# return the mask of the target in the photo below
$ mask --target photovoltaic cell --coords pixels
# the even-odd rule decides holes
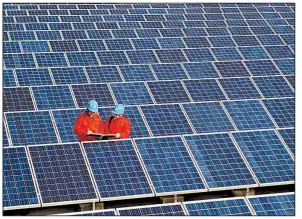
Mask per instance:
[[[253,177],[241,156],[229,135],[225,133],[226,134],[195,135],[197,136],[185,136],[185,139],[191,151],[197,162],[199,167],[205,178],[210,189],[211,188],[219,188],[235,186],[240,186],[257,185]]]
[[[124,65],[119,67],[126,82],[127,81],[148,81],[155,80],[155,78],[149,66],[147,65]]]
[[[237,199],[231,198],[233,199],[220,199],[211,201],[207,201],[185,202],[184,203],[188,211],[190,216],[225,216],[225,215],[229,216],[233,215],[235,216],[239,215],[244,216],[250,216],[252,215],[249,209],[247,204],[244,200],[243,198],[235,198]]]
[[[286,144],[294,155],[295,155],[295,129],[282,129],[278,130],[279,133],[285,142]]]
[[[258,35],[257,37],[261,43],[261,44],[265,46],[280,45],[284,45],[284,44],[281,39],[278,35]]]
[[[272,129],[267,131],[261,131],[247,132],[233,133],[233,135],[238,144],[240,148],[253,170],[256,176],[261,184],[272,183],[279,183],[284,182],[293,181],[295,177],[294,169],[294,162],[275,132]]]
[[[52,122],[50,115],[48,111],[34,111],[30,112],[6,113],[5,114],[13,146],[26,145],[42,144],[51,143],[56,143],[58,142]]]
[[[11,208],[12,209],[23,208],[26,206],[39,207],[39,203],[36,191],[35,192],[34,181],[30,169],[29,162],[26,154],[25,147],[12,147],[10,148],[3,148],[3,204],[4,210]]]
[[[258,100],[247,100],[245,101],[233,101],[225,102],[223,103],[239,130],[249,130],[260,129],[275,128],[275,126],[266,112]]]
[[[287,83],[283,78],[282,76],[276,76],[274,77],[259,77],[253,78],[254,81],[261,91],[265,98],[276,97],[294,97],[295,94],[294,93],[291,89],[289,85]]]
[[[135,49],[139,50],[154,49],[160,49],[160,48],[156,40],[152,38],[142,38],[144,39],[138,38],[140,39],[131,39],[132,42],[135,48]]]
[[[292,52],[288,46],[265,46],[265,48],[273,59],[291,58],[295,58],[295,56],[293,52]]]
[[[127,51],[127,54],[132,64],[143,64],[156,63],[158,62],[154,53],[152,50],[137,50],[135,51]]]
[[[128,61],[126,56],[124,52],[125,51],[100,51],[102,52],[97,52],[98,57],[102,65],[115,65],[128,64]]]
[[[86,31],[90,39],[101,39],[112,38],[112,36],[109,30],[88,30]]]
[[[89,100],[95,100],[98,102],[98,106],[111,106],[115,105],[115,104],[112,97],[108,87],[106,84],[84,84],[80,85],[71,85],[73,92],[79,107],[86,107],[87,104]]]
[[[235,76],[241,77],[246,76],[250,76],[249,73],[246,68],[241,61],[237,61],[233,62],[234,61],[230,62],[216,62],[214,63],[216,67],[222,76],[223,77],[237,77]]]
[[[213,61],[215,60],[209,49],[210,48],[202,48],[198,49],[185,49],[183,50],[185,53],[190,62],[198,62]]]
[[[27,31],[25,32],[21,31],[11,32],[15,30],[11,29],[7,29],[9,28],[5,29],[6,25],[4,23],[4,31],[10,31],[9,34],[12,41],[21,41],[32,40],[36,40],[35,37],[34,32],[32,31]],[[23,29],[24,28],[20,29],[23,30]],[[12,23],[11,25],[13,25]]]
[[[28,146],[29,150],[41,194],[43,204],[50,204],[75,201],[79,203],[84,202],[90,202],[93,200],[98,201],[84,158],[79,143],[71,143],[69,144],[55,144],[40,146]]]
[[[21,53],[21,50],[18,42],[4,42],[3,45],[3,53]]]
[[[152,191],[143,170],[138,157],[130,140],[125,140],[121,141],[112,141],[102,142],[84,143],[83,145],[85,150],[95,179],[101,196],[101,198],[113,198],[117,199],[122,197],[140,195],[144,196],[148,195],[152,195]]]
[[[88,66],[99,65],[95,55],[93,52],[68,52],[70,53],[66,53],[70,66]]]
[[[218,78],[219,76],[217,72],[211,62],[205,62],[201,63],[185,63],[183,64],[187,72],[192,79],[205,78]]]
[[[105,42],[109,50],[133,50],[133,48],[129,39],[107,39],[109,40],[105,40]]]
[[[50,50],[47,42],[45,41],[28,41],[26,42],[21,42],[21,43],[23,50],[24,53],[28,53],[45,52],[50,52]]]
[[[117,210],[121,216],[184,216],[185,214],[180,204],[163,204],[159,205],[151,205],[139,207],[123,208],[117,209]]]
[[[137,29],[136,32],[139,38],[148,38],[157,37],[161,37],[161,35],[157,29]]]
[[[53,53],[54,52],[62,52],[75,51],[79,51],[79,49],[78,48],[75,40],[69,40],[59,41],[55,40],[57,41],[50,41],[50,44],[52,48]]]
[[[36,31],[36,33],[38,40],[62,40],[62,38],[59,31]]]
[[[182,40],[182,38],[158,38],[158,41],[161,47],[161,48],[166,49],[181,48],[185,48],[185,46]]]
[[[280,73],[275,66],[271,60],[254,60],[252,61],[245,61],[245,63],[249,69],[253,76],[257,76],[274,75],[280,75]]]
[[[295,89],[295,76],[293,75],[288,75],[290,76],[285,76],[286,78],[294,89]]]
[[[51,71],[54,78],[56,84],[65,84],[82,83],[88,83],[88,82],[82,67],[74,67],[70,68],[52,68]],[[77,77],[74,77],[74,75],[77,75]]]
[[[236,48],[211,48],[218,61],[233,60],[240,60],[242,59],[239,53]]]
[[[35,100],[38,110],[49,109],[70,108],[75,108],[75,105],[70,91],[69,86],[65,85],[61,86],[46,86],[32,87],[32,89]]]
[[[266,107],[280,128],[291,127],[295,127],[295,99],[293,98],[289,98],[285,99],[267,99],[263,100],[264,103]]]
[[[274,60],[274,61],[278,67],[284,75],[290,75],[295,74],[295,59],[282,59],[278,60]]]
[[[168,137],[164,138],[157,138],[139,139],[135,139],[135,141],[150,177],[157,194],[160,193],[171,192],[175,193],[184,192],[187,190],[191,191],[205,189],[205,187],[187,151],[185,146],[180,137]]]
[[[229,99],[233,100],[238,99],[257,99],[261,98],[261,96],[252,82],[250,78],[226,78],[222,79],[219,79],[219,81],[229,98]]]
[[[92,66],[90,67],[85,67],[87,73],[91,82],[93,83],[108,82],[121,82],[122,80],[120,75],[116,67],[117,66]]]
[[[201,103],[183,104],[183,106],[191,122],[197,133],[205,133],[225,131],[230,131],[235,129],[221,106],[218,102],[211,102],[209,103]]]
[[[3,73],[3,87],[9,87],[16,86],[16,82],[14,77],[13,70],[5,70],[4,68]]]
[[[159,81],[155,82],[147,82],[156,102],[159,103],[169,103],[186,102],[190,102],[190,100],[185,91],[180,81]]]
[[[187,79],[187,76],[182,67],[180,64],[154,64],[156,65],[152,65],[152,67],[156,75],[159,80],[168,80],[183,79]]]
[[[156,53],[161,63],[173,63],[182,62],[186,62],[186,59],[184,55],[180,49],[175,49],[171,50],[156,50]]]
[[[3,110],[4,112],[13,111],[21,111],[34,110],[34,105],[30,92],[29,87],[6,87],[8,88],[3,88]]]
[[[215,47],[234,47],[236,46],[231,37],[229,36],[226,36],[222,37],[208,37],[209,41],[210,41],[212,46]]]
[[[3,54],[3,63],[4,61],[5,68],[35,68],[35,62],[32,54]]]
[[[294,216],[295,214],[295,197],[294,193],[284,193],[286,194],[281,194],[265,195],[248,197],[248,199],[257,215],[258,216]]]
[[[134,30],[128,29],[124,30],[113,30],[111,31],[115,39],[116,38],[137,38],[136,34],[135,34]]]
[[[58,67],[67,66],[67,63],[63,53],[36,53],[35,56],[39,67]]]

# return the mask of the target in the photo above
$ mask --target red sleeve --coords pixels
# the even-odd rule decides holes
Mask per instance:
[[[110,134],[108,128],[108,126],[110,118],[109,116],[103,125],[104,134]]]
[[[76,122],[74,128],[74,133],[80,136],[87,135],[88,129],[87,127],[83,126],[83,119],[81,115],[77,117]]]
[[[120,139],[129,138],[131,130],[131,123],[128,121],[126,121],[125,120],[124,125],[122,132],[120,134]]]

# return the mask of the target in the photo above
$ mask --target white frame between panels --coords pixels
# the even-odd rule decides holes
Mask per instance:
[[[65,213],[57,214],[53,214],[48,216],[75,216],[73,215],[92,216],[90,215],[81,215],[84,214],[97,213],[101,212],[99,213],[106,212],[113,212],[116,217],[117,215],[117,213],[115,209],[114,208],[112,209],[96,210],[92,211],[88,211],[74,212]]]

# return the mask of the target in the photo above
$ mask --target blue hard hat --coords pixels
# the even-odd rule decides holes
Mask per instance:
[[[88,110],[93,112],[98,113],[98,104],[95,100],[91,100],[87,103],[86,107]]]
[[[115,106],[113,112],[114,114],[119,115],[124,114],[124,105],[123,104],[119,104]]]

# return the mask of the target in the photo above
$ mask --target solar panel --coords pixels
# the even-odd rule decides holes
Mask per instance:
[[[59,31],[36,31],[36,33],[38,40],[62,40],[62,38]],[[58,20],[57,22],[59,22]]]
[[[59,17],[60,16],[38,16],[39,23],[40,22],[60,22]],[[54,32],[59,33],[59,31],[46,31],[49,32]]]
[[[139,38],[148,38],[157,37],[161,37],[161,35],[157,29],[137,29],[136,32]],[[136,35],[135,36],[136,38]]]
[[[197,133],[204,133],[224,131],[230,131],[235,129],[221,106],[218,102],[210,102],[208,103],[199,103],[183,104],[183,107]]]
[[[225,36],[229,35],[229,31],[228,33],[227,28],[221,27],[208,27],[210,28],[205,28],[205,29],[208,33],[209,36]]]
[[[3,70],[3,87],[9,87],[16,86],[16,79],[15,81],[13,70]]]
[[[88,66],[99,65],[94,53],[92,52],[71,52],[67,53],[67,56],[70,66]]]
[[[289,75],[291,76],[285,76],[285,77],[293,88],[295,89],[295,76],[293,75]]]
[[[259,195],[255,196],[247,197],[247,199],[251,204],[253,208],[257,215],[258,216],[294,216],[295,214],[295,196],[294,192],[290,192],[292,193],[284,193],[265,195]]]
[[[264,103],[266,107],[280,128],[291,127],[295,127],[295,99],[293,98],[290,98],[286,99],[267,99],[263,100]]]
[[[89,171],[86,165],[79,143],[71,143],[67,144],[56,144],[33,146],[28,147],[39,188],[42,200],[42,206],[50,206],[59,204],[88,203],[98,201],[93,184],[90,177]]]
[[[135,142],[137,146],[153,185],[155,189],[155,194],[171,194],[195,192],[205,190],[205,187],[191,159],[181,138],[182,137],[166,137],[164,138],[157,138],[135,139]]]
[[[154,98],[157,103],[167,103],[186,102],[190,102],[190,100],[187,94],[180,81],[157,81],[155,82],[147,82],[147,83]]]
[[[218,189],[234,187],[241,187],[245,188],[249,186],[258,186],[252,175],[229,135],[227,133],[223,134],[198,135],[192,136],[185,136],[185,139],[194,157],[195,158],[200,169],[203,174],[210,189]]]
[[[294,93],[289,86],[282,76],[277,76],[273,77],[259,77],[253,78],[254,81],[261,91],[265,98],[276,97],[294,97],[295,94]]]
[[[212,54],[209,49],[210,48],[201,48],[199,49],[185,49],[183,50],[185,53],[190,62],[198,62],[213,61],[215,60]]]
[[[62,85],[60,86],[44,86],[30,87],[32,88],[33,96],[34,96],[37,107],[38,110],[49,109],[70,108],[75,108],[75,106],[72,95],[70,89],[68,85]]]
[[[63,53],[36,53],[35,55],[37,62],[38,66],[41,67],[58,67],[67,66],[67,63]],[[34,65],[33,67],[35,67]]]
[[[10,31],[9,34],[12,41],[22,41],[31,40],[35,40],[35,36],[33,31],[30,31],[22,32],[23,28],[21,29],[22,28],[17,28],[15,29],[19,31],[17,32],[11,32],[15,30],[13,28],[5,28],[6,27],[8,26],[8,24],[4,24],[4,28],[5,31]],[[14,24],[10,24],[11,26]],[[21,27],[23,27],[22,24]]]
[[[183,63],[183,65],[185,68],[190,77],[190,78],[194,79],[203,78],[218,78],[219,76],[216,70],[211,62],[205,62],[201,63]]]
[[[81,84],[77,85],[71,85],[73,92],[79,107],[86,107],[88,101],[93,99],[97,101],[99,107],[102,106],[111,106],[115,105],[114,101],[109,90],[108,86],[105,84]]]
[[[180,203],[173,203],[171,204],[149,205],[135,207],[119,208],[117,210],[119,214],[119,215],[124,216],[184,216],[185,214]]]
[[[251,61],[245,61],[245,63],[248,68],[252,74],[253,76],[257,76],[274,75],[280,75],[280,73],[275,66],[271,60],[255,60]]]
[[[9,132],[12,142],[12,146],[26,145],[30,145],[48,143],[57,143],[58,141],[52,121],[50,115],[48,111],[28,111],[30,112],[25,112],[5,113],[7,123]]]
[[[2,143],[3,147],[8,147],[9,146],[9,142],[7,133],[6,128],[3,120],[2,127],[2,135],[3,139],[2,137]]]
[[[181,29],[172,28],[170,29],[161,29],[159,30],[163,38],[164,37],[184,37],[184,35]]]
[[[269,54],[273,59],[292,58],[296,57],[295,56],[293,52],[292,52],[288,46],[265,46],[265,48]]]
[[[239,51],[235,48],[211,48],[218,61],[233,60],[241,60],[242,58],[238,52]]]
[[[258,100],[247,100],[243,101],[235,101],[223,102],[226,108],[239,130],[249,130],[258,129],[275,128],[274,124],[271,120],[267,113]]]
[[[166,49],[181,48],[185,48],[185,46],[183,42],[182,38],[158,38],[158,41],[161,47],[161,48]]]
[[[192,48],[205,47],[210,47],[210,43],[208,41],[206,37],[187,37],[189,38],[184,38],[184,42],[185,42],[188,48]]]
[[[219,81],[227,95],[228,95],[229,99],[233,100],[238,99],[257,99],[261,98],[261,96],[252,82],[250,78],[222,78],[224,79],[219,79]]]
[[[230,36],[225,36],[221,37],[208,37],[209,41],[210,41],[212,46],[215,47],[235,47],[235,43],[234,42]]]
[[[26,42],[21,42],[21,43],[23,50],[24,53],[28,53],[43,52],[50,52],[50,50],[47,42],[45,41],[28,41]]]
[[[171,104],[169,105],[158,105],[140,106],[148,124],[149,125],[153,135],[156,136],[174,135],[181,134],[192,134],[192,130],[185,116],[181,110],[180,106],[177,104]]]
[[[183,79],[187,79],[187,76],[184,70],[180,64],[155,64],[151,66],[156,74],[156,75],[159,80],[168,80]]]
[[[106,45],[109,50],[133,50],[133,48],[129,39],[108,39],[110,40],[105,40]]]
[[[115,216],[116,214],[114,209],[108,209],[104,210],[99,210],[89,211],[85,211],[69,213],[54,214],[51,216],[55,215],[62,216],[60,215],[69,216]]]
[[[284,75],[288,75],[295,74],[295,60],[293,59],[282,59],[278,60],[274,60],[274,62],[275,62],[277,66]]]
[[[38,198],[30,168],[29,163],[26,152],[25,147],[12,147],[10,148],[3,148],[3,191],[3,204],[4,210],[8,210],[17,209],[27,208],[40,207],[40,203]]]
[[[231,61],[233,62],[228,61],[226,62],[216,62],[214,63],[216,67],[222,76],[223,77],[237,77],[235,76],[241,77],[246,76],[250,76],[249,73],[246,68],[241,61]]]
[[[128,61],[126,56],[124,52],[125,51],[100,51],[102,52],[97,52],[98,57],[102,65],[113,65],[128,64]]]
[[[102,200],[114,200],[124,198],[153,196],[153,193],[148,182],[145,174],[131,141],[129,140],[125,140],[121,141],[109,141],[103,142],[83,143],[84,148],[97,185],[100,196]]]
[[[205,28],[197,28],[191,27],[193,28],[183,28],[183,30],[187,37],[188,35],[188,37],[195,36],[207,36],[207,32],[203,29]]]
[[[136,50],[134,51],[127,51],[127,54],[132,64],[143,64],[156,63],[158,62],[154,53],[152,50]]]
[[[87,39],[87,36],[84,30],[71,30],[69,31],[61,31],[62,35],[64,39],[64,40],[73,39]]]
[[[117,66],[90,66],[85,68],[91,82],[93,83],[108,82],[121,82],[122,80],[117,68],[115,67]]]
[[[239,47],[239,50],[245,59],[249,60],[262,59],[269,59],[268,55],[266,53],[262,47]]]
[[[134,31],[135,30],[128,29],[126,30],[111,30],[112,34],[114,37],[115,38],[137,38],[137,36]]]
[[[284,45],[284,44],[281,39],[278,35],[258,35],[257,37],[261,43],[261,44],[265,46],[278,45]]]
[[[75,40],[67,40],[59,41],[55,40],[57,41],[51,41],[49,42],[52,48],[52,51],[55,52],[62,52],[75,51],[79,51],[79,49],[78,48]]]
[[[120,69],[125,81],[144,81],[155,80],[155,78],[149,66],[147,65],[122,65],[124,66],[119,66]]]
[[[88,30],[86,31],[90,39],[100,39],[111,38],[112,36],[109,30]]]
[[[285,142],[286,144],[294,155],[295,155],[295,129],[279,129],[278,131],[282,138]]]
[[[18,42],[4,42],[3,45],[3,53],[21,53],[21,50]]]
[[[265,131],[243,132],[236,133],[232,133],[241,150],[252,168],[252,169],[260,183],[260,185],[267,185],[286,184],[290,183],[294,181],[294,162],[292,158],[281,141],[278,137],[274,130],[269,130]]]
[[[34,105],[29,88],[30,87],[9,87],[11,88],[6,87],[8,88],[3,88],[3,110],[4,112],[13,111],[19,111],[34,110]]]
[[[118,103],[121,103],[125,105],[133,105],[148,104],[152,104],[153,102],[151,97],[144,83],[145,82],[136,82],[130,83],[132,82],[128,83],[118,83],[110,84],[110,86],[116,99]]]
[[[184,202],[184,204],[190,216],[233,216],[231,215],[238,216],[251,216],[252,214],[244,198],[224,198],[226,199],[221,199],[197,201]]]
[[[70,67],[68,68],[51,68],[51,71],[56,84],[64,84],[83,83],[88,83],[87,79],[82,67]],[[75,74],[78,77],[74,77]]]
[[[3,61],[6,69],[14,68],[34,68],[36,67],[35,62],[33,58],[32,54],[21,54],[15,53],[17,54],[3,54]]]
[[[156,40],[152,38],[146,38],[140,39],[140,38],[138,39],[131,39],[132,42],[135,48],[135,49],[139,50],[154,49],[158,49],[160,48]]]

